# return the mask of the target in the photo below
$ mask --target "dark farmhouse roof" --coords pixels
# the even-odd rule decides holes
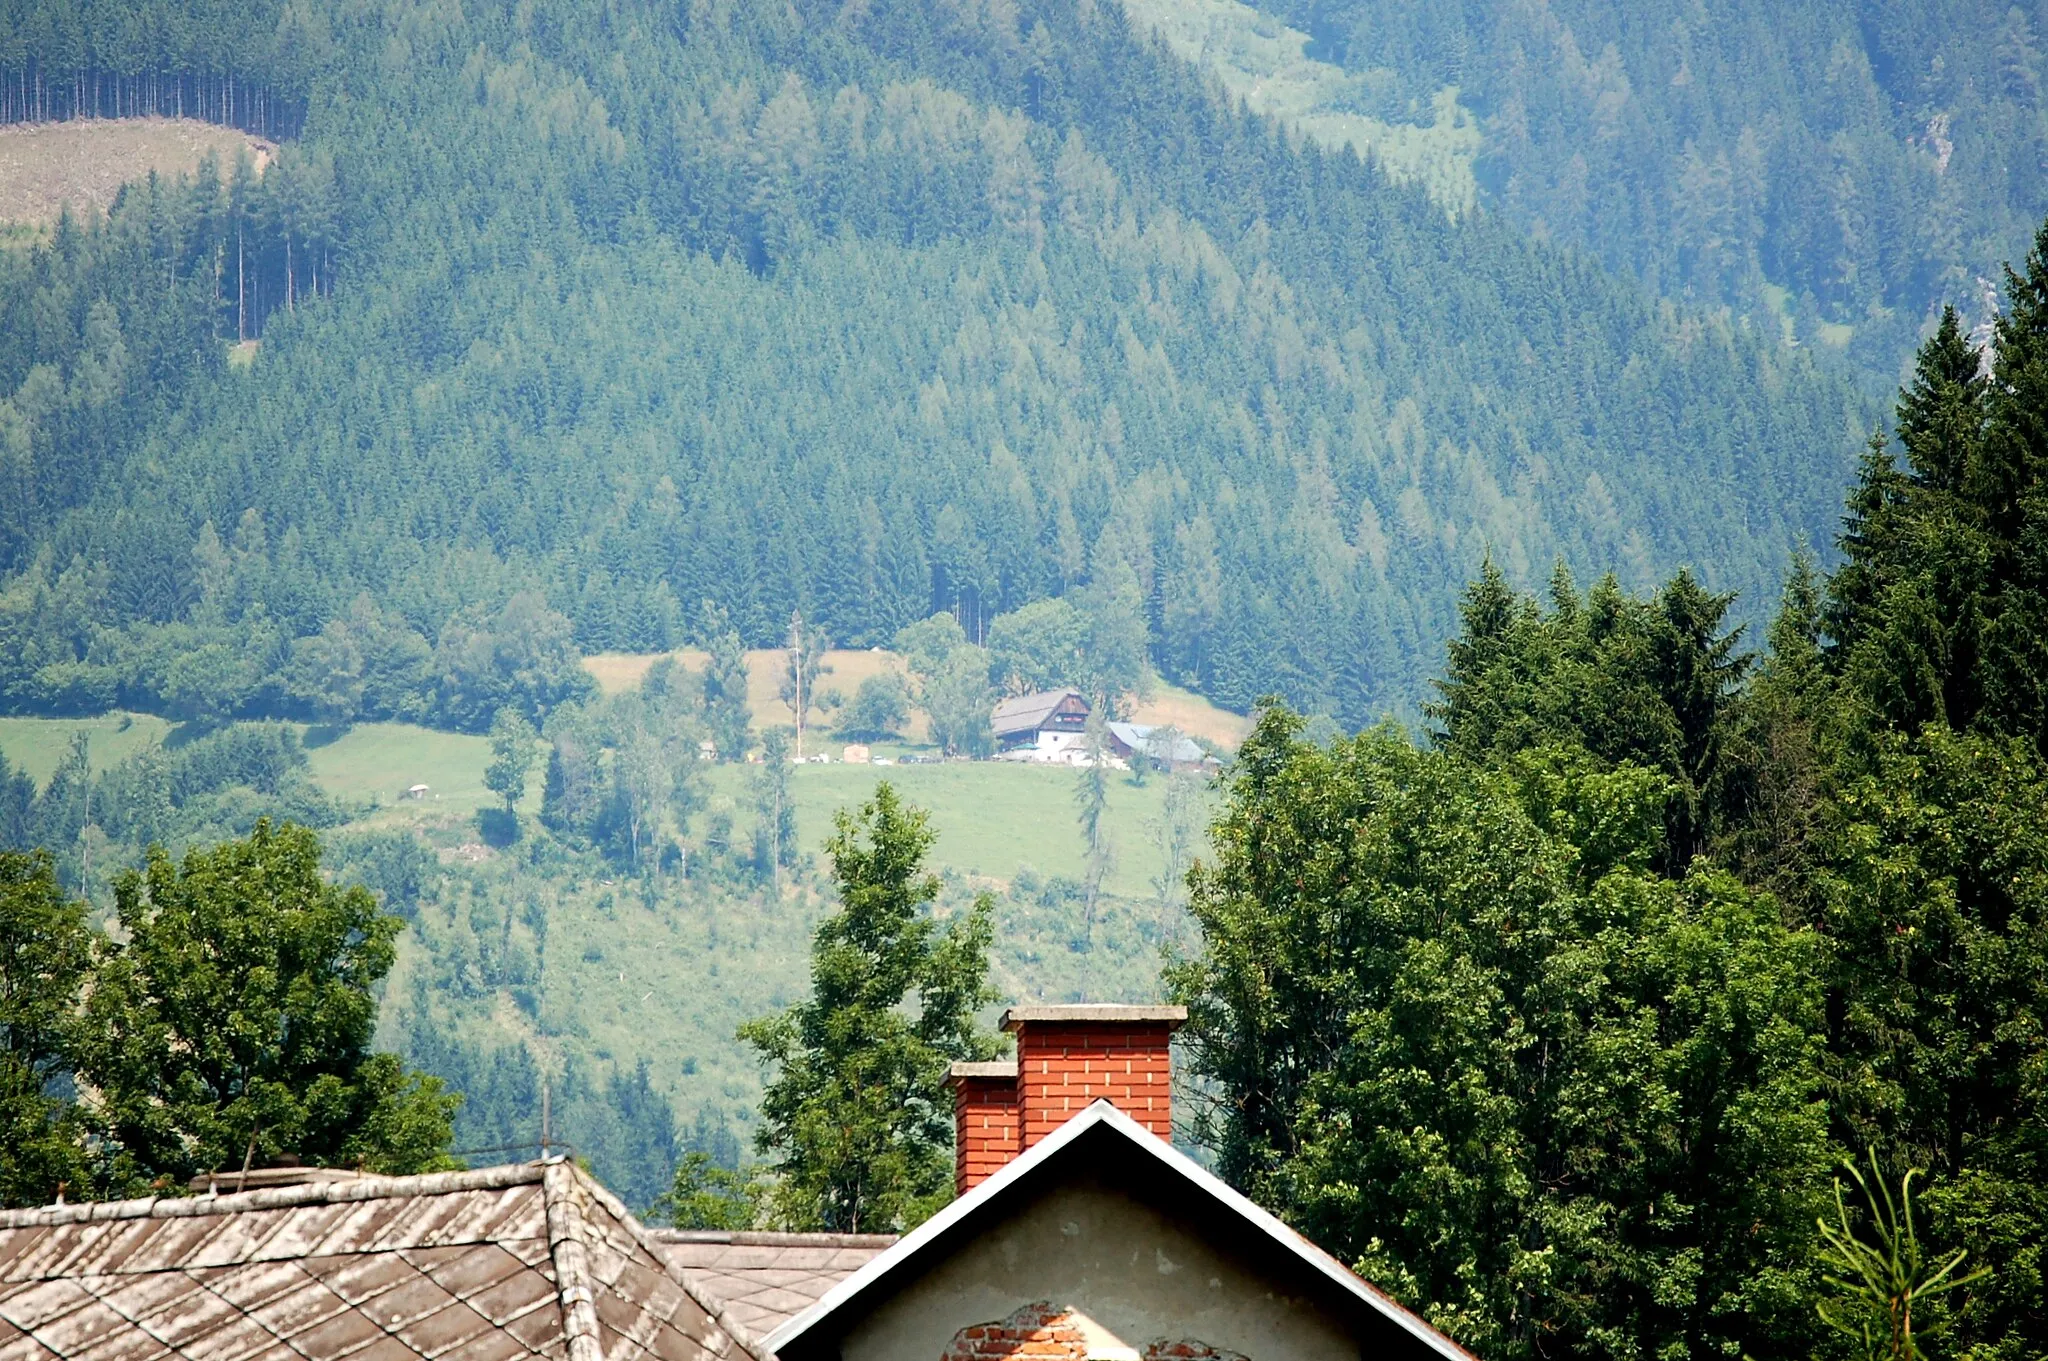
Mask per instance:
[[[1370,1355],[1431,1356],[1436,1361],[1475,1361],[1464,1349],[1104,1100],[1100,1099],[825,1293],[817,1303],[771,1332],[764,1344],[790,1361],[833,1356],[841,1338],[875,1307],[1025,1201],[1069,1177],[1096,1176],[1153,1206],[1166,1207],[1211,1238],[1253,1255],[1291,1291],[1320,1299],[1333,1314],[1351,1320],[1361,1336],[1374,1339]]]
[[[817,1302],[826,1292],[898,1241],[894,1235],[823,1234],[657,1229],[648,1231],[677,1275],[698,1298],[717,1304],[726,1326],[758,1340]]]
[[[992,718],[992,729],[997,738],[1036,731],[1050,725],[1054,717],[1065,706],[1084,719],[1090,707],[1078,690],[1066,689],[1039,692],[1002,701],[995,707]]]
[[[537,1163],[413,1177],[354,1177],[222,1195],[66,1205],[0,1213],[0,1357],[8,1361],[165,1361],[186,1357],[220,1361],[392,1361],[423,1356],[449,1361],[511,1361],[532,1356],[581,1361],[762,1361],[767,1354],[743,1328],[727,1325],[723,1301],[691,1289],[664,1256],[665,1250],[608,1191],[560,1159]]]

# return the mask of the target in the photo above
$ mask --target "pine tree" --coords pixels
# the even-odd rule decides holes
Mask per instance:
[[[707,600],[701,606],[700,642],[709,654],[703,682],[704,717],[719,760],[731,761],[743,759],[748,748],[752,715],[747,694],[748,676],[742,640],[723,610]]]

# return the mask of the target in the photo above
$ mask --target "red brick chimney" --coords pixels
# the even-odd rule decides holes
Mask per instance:
[[[1185,1007],[1082,1004],[1014,1007],[1004,1014],[1001,1025],[1016,1036],[1015,1062],[953,1064],[949,1078],[956,1097],[956,1193],[965,1193],[1098,1099],[1106,1098],[1157,1137],[1171,1139],[1170,1036],[1186,1019]]]

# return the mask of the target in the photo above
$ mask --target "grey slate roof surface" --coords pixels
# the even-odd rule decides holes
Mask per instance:
[[[816,1303],[827,1291],[895,1243],[894,1235],[858,1235],[691,1231],[649,1229],[671,1266],[699,1298],[718,1303],[727,1326],[759,1339]]]
[[[1185,763],[1201,763],[1207,754],[1199,745],[1185,735],[1175,734],[1170,740],[1165,730],[1157,725],[1117,722],[1107,724],[1108,729],[1117,739],[1134,752],[1158,760]]]
[[[0,1361],[160,1361],[201,1357],[211,1361],[512,1361],[539,1356],[574,1361],[761,1361],[757,1344],[719,1323],[719,1306],[693,1295],[623,1205],[573,1166],[557,1161],[416,1177],[365,1177],[223,1195],[60,1206],[0,1213]]]

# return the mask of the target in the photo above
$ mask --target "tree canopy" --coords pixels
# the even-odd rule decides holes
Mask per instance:
[[[943,1085],[951,1061],[992,1059],[999,1045],[978,1027],[974,1013],[989,1002],[986,953],[993,929],[993,903],[985,896],[942,928],[928,913],[939,886],[922,864],[933,837],[925,812],[905,805],[886,781],[857,812],[841,812],[828,847],[841,906],[818,926],[813,942],[810,998],[781,1013],[748,1024],[740,1034],[773,1070],[762,1100],[761,1151],[776,1156],[770,1212],[785,1227],[843,1232],[899,1232],[928,1216],[952,1194],[952,1103]]]

